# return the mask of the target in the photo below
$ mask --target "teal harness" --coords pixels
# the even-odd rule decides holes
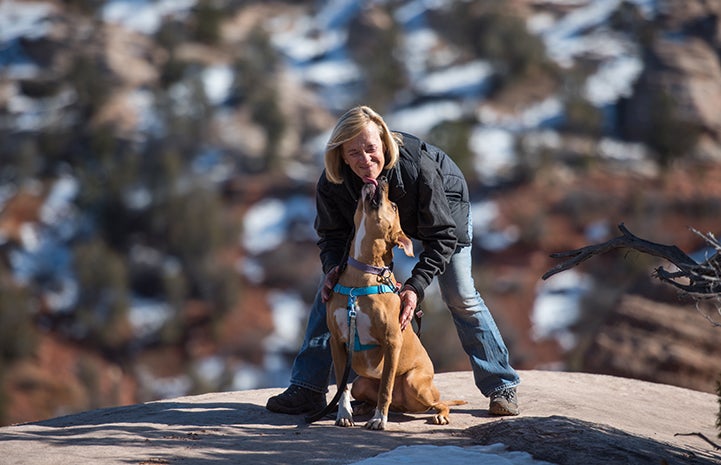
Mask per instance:
[[[333,291],[348,296],[347,308],[348,312],[349,338],[352,331],[354,340],[352,351],[361,351],[370,350],[379,346],[379,344],[361,344],[355,322],[358,310],[357,297],[368,295],[388,293],[397,293],[397,287],[387,284],[382,284],[358,288],[352,288],[336,284]]]

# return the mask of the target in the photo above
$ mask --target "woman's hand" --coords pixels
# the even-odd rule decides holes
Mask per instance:
[[[337,266],[333,268],[326,274],[321,293],[322,302],[327,302],[330,298],[332,294],[333,289],[338,281],[339,277],[339,267]]]
[[[401,330],[403,331],[410,323],[413,317],[413,315],[418,303],[418,296],[414,289],[410,286],[404,286],[400,293],[401,305],[400,320]]]

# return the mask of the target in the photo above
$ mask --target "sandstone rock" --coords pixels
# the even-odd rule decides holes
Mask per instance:
[[[429,414],[390,414],[388,431],[367,431],[361,425],[365,418],[358,418],[358,426],[349,428],[335,427],[333,418],[327,417],[311,425],[305,424],[303,417],[269,413],[264,407],[267,398],[281,391],[276,389],[206,394],[94,411],[28,424],[0,428],[0,456],[4,465],[88,463],[103,465],[119,463],[141,463],[198,465],[218,462],[268,464],[308,463],[325,464],[353,463],[408,444],[467,446],[500,442],[561,465],[612,463],[718,465],[721,455],[699,435],[709,439],[715,438],[715,395],[675,387],[601,375],[532,371],[522,371],[519,392],[522,412],[518,418],[492,418],[487,413],[488,401],[475,389],[470,371],[436,374],[436,384],[445,399],[467,399],[468,405],[452,409],[449,426],[430,425]],[[436,457],[437,463],[446,463],[443,457]]]
[[[721,129],[721,114],[718,110],[721,106],[721,64],[716,53],[708,43],[699,39],[689,38],[684,40],[660,39],[655,42],[651,52],[652,56],[637,83],[635,92],[625,107],[624,120],[628,122],[627,130],[630,135],[636,137],[649,131],[652,119],[666,116],[657,114],[660,110],[671,112],[674,119],[706,130],[717,135]],[[659,106],[659,99],[665,96],[670,99],[669,105],[665,108]]]
[[[721,335],[721,329],[713,326],[691,305],[675,305],[652,301],[637,295],[625,295],[617,308],[597,330],[595,339],[585,352],[584,368],[590,371],[672,384],[713,393],[721,371],[718,364],[721,352],[718,342]]]

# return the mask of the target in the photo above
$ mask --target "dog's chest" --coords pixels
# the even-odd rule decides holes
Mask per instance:
[[[380,342],[371,334],[372,321],[370,316],[362,310],[361,306],[356,313],[356,334],[361,345],[366,345],[377,344]],[[349,335],[349,316],[347,308],[344,306],[335,309],[333,313],[334,319],[340,335],[340,339],[346,343],[354,340],[355,335]]]

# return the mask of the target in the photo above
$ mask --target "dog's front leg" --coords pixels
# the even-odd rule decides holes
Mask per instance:
[[[349,427],[354,425],[352,407],[350,397],[350,387],[347,385],[342,393],[338,403],[338,410],[335,424],[338,426]]]
[[[389,338],[388,343],[384,350],[384,355],[383,366],[379,388],[378,396],[378,400],[374,415],[366,424],[365,427],[372,430],[384,430],[387,424],[388,414],[392,398],[392,394],[398,366],[402,341],[399,336],[395,338]]]
[[[337,385],[341,385],[345,369],[345,365],[347,357],[347,353],[343,342],[338,342],[336,337],[331,336],[330,343]],[[347,384],[339,400],[336,420],[335,424],[338,426],[347,427],[354,426],[352,409],[350,397],[350,388]]]

